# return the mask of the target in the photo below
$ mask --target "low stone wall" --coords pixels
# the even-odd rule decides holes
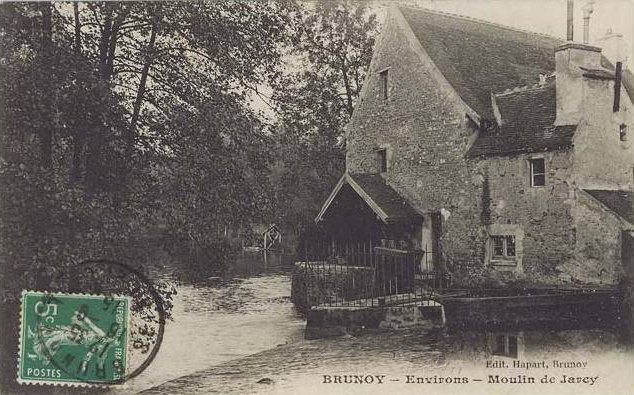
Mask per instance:
[[[421,327],[429,328],[435,325],[443,325],[442,309],[441,305],[423,306],[412,305],[407,306],[361,307],[338,307],[320,306],[311,308],[308,312],[305,334],[305,338],[309,340],[328,337],[346,335],[356,335],[368,330],[385,329],[394,330]]]
[[[353,300],[371,297],[374,288],[375,276],[374,269],[369,267],[335,265],[327,262],[297,262],[295,266],[292,275],[291,300],[300,311],[307,312],[311,306],[334,304],[340,303],[344,300]]]

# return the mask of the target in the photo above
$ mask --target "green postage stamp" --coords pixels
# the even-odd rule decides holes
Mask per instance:
[[[24,291],[22,295],[21,310],[21,323],[20,354],[18,370],[18,382],[23,383],[55,384],[62,385],[105,385],[122,383],[125,378],[129,321],[129,298],[122,296],[108,296]]]

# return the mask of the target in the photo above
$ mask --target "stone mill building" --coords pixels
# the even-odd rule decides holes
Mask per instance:
[[[631,199],[634,186],[634,76],[618,55],[609,60],[599,47],[498,25],[480,20],[415,8],[392,7],[377,41],[365,85],[346,131],[346,171],[315,219],[335,241],[370,241],[397,248],[422,250],[432,258],[434,266],[447,271],[458,283],[487,285],[503,283],[558,285],[572,284],[615,285],[630,267],[634,216]]]

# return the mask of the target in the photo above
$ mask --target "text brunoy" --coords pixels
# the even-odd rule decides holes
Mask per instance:
[[[386,381],[386,375],[323,375],[323,384],[384,384]],[[465,384],[469,383],[469,377],[441,377],[437,376],[425,377],[410,375],[405,375],[405,384]],[[393,379],[389,381],[402,381],[399,379]]]

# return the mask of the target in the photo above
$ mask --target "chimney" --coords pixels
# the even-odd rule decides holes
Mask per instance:
[[[589,32],[590,14],[592,14],[593,10],[593,6],[594,2],[593,1],[589,1],[583,8],[583,18],[584,22],[583,33],[583,43],[588,45],[589,41]]]
[[[557,114],[556,116],[555,125],[574,125],[578,123],[581,118],[583,110],[584,85],[588,82],[584,81],[584,69],[602,69],[601,64],[601,48],[573,42],[568,42],[555,49],[556,87]]]
[[[616,65],[617,62],[621,62],[625,65],[627,64],[626,47],[622,34],[614,33],[612,29],[608,29],[603,37],[597,39],[597,46],[602,47],[602,53],[612,64]]]
[[[568,0],[567,3],[567,41],[573,41],[574,31],[573,26],[574,4],[574,0]]]

